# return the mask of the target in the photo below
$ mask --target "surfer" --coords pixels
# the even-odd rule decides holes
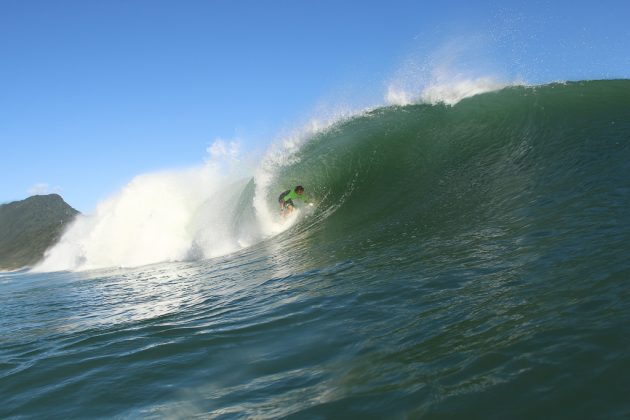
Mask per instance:
[[[304,194],[304,189],[301,185],[297,185],[294,189],[285,191],[280,194],[278,201],[280,205],[280,209],[282,213],[286,215],[291,213],[295,207],[292,199],[298,199],[306,202],[306,197]]]

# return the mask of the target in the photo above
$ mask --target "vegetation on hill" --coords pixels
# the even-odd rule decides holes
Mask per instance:
[[[59,240],[65,228],[79,212],[70,206],[57,194],[33,196],[21,201],[0,205],[0,270],[12,270],[35,264],[43,257],[45,251]]]

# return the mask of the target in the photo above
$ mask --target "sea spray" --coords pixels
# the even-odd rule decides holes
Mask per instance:
[[[431,53],[425,56],[410,55],[386,84],[384,99],[387,104],[401,106],[421,103],[454,105],[466,98],[491,91],[495,91],[507,86],[513,86],[525,84],[520,78],[509,77],[496,70],[499,66],[494,63],[487,49],[487,40],[477,35],[467,37],[456,37],[442,44]]]
[[[67,269],[86,269],[111,266],[136,266],[155,262],[182,259],[187,255],[192,238],[189,225],[192,216],[213,191],[219,190],[220,186],[216,181],[216,173],[208,166],[202,168],[154,173],[137,176],[117,194],[101,202],[93,215],[80,216],[64,235],[58,244],[47,253],[43,263],[36,267],[35,271],[49,271]]]

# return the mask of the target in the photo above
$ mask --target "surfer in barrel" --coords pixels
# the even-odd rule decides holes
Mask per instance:
[[[304,189],[300,184],[293,189],[287,190],[281,193],[278,199],[280,206],[280,210],[284,215],[288,215],[294,210],[295,206],[293,202],[294,199],[302,200],[305,204],[307,200],[304,194]]]

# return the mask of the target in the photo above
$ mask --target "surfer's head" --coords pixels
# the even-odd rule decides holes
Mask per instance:
[[[300,195],[304,193],[304,188],[300,185],[299,185],[295,187],[295,192]]]

